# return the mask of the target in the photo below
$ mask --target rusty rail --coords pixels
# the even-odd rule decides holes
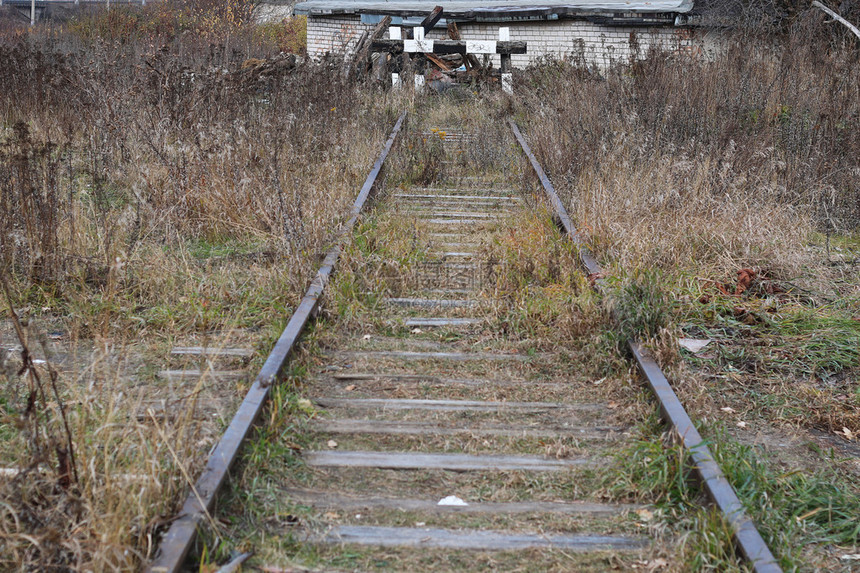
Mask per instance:
[[[722,513],[732,528],[735,543],[742,556],[749,562],[756,573],[782,573],[780,567],[752,521],[747,515],[733,488],[726,478],[659,366],[652,356],[638,341],[629,340],[627,344],[650,388],[658,400],[663,419],[675,432],[692,459],[696,474],[712,501]],[[537,160],[515,122],[508,120],[516,138],[539,178],[549,201],[566,233],[578,248],[581,260],[588,272],[597,275],[603,271],[572,221],[549,179]],[[597,288],[602,291],[602,285],[598,281]]]
[[[178,516],[162,539],[154,560],[144,570],[152,573],[172,573],[180,569],[196,536],[198,527],[212,509],[216,497],[254,424],[266,403],[272,386],[278,379],[306,325],[315,312],[322,294],[341,252],[344,242],[355,225],[406,117],[405,110],[398,119],[380,155],[363,185],[352,207],[351,215],[342,229],[334,247],[329,251],[306,293],[265,362],[243,401],[215,449],[210,456],[200,477],[185,501]]]

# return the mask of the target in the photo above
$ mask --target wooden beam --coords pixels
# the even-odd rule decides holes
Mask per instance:
[[[480,68],[480,65],[474,55],[464,54],[466,55],[462,55],[462,62],[467,72],[474,68]],[[449,22],[447,29],[450,40],[460,40],[462,39],[456,22]]]
[[[425,54],[428,60],[435,64],[437,66],[444,71],[451,71],[451,66],[446,62],[440,58],[432,54]]]
[[[429,33],[435,26],[439,21],[443,14],[443,6],[436,6],[425,19],[421,22],[420,26],[424,29],[425,35]]]
[[[467,42],[462,40],[434,40],[434,48],[433,53],[438,55],[457,54],[467,54]],[[382,39],[372,42],[371,51],[376,52],[403,53],[403,40],[390,40]],[[527,51],[527,43],[522,41],[510,41],[508,42],[496,42],[496,53],[505,55],[516,54],[525,54]]]
[[[366,74],[372,67],[371,53],[372,53],[371,47],[373,42],[380,39],[391,24],[391,16],[385,16],[374,28],[369,34],[365,33],[357,44],[356,53],[349,72],[354,77]]]

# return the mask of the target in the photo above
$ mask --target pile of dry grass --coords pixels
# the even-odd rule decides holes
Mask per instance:
[[[200,334],[216,347],[237,327],[245,327],[244,342],[264,353],[270,332],[295,304],[378,153],[394,114],[385,98],[371,99],[331,71],[335,63],[305,64],[244,41],[187,34],[179,39],[141,37],[112,41],[55,28],[35,31],[24,42],[15,34],[0,39],[0,271],[9,279],[11,296],[1,304],[17,308],[30,323],[25,346],[51,361],[49,349],[39,349],[47,331],[59,331],[65,360],[52,368],[36,363],[42,378],[55,380],[59,395],[40,397],[26,390],[31,370],[22,369],[21,352],[4,353],[1,378],[8,391],[0,400],[3,410],[0,491],[0,569],[133,570],[147,558],[243,391],[242,383],[224,388],[208,377],[171,389],[171,411],[148,415],[156,373],[177,338]],[[77,477],[67,481],[61,452],[50,446],[68,433],[72,439]],[[227,404],[216,419],[199,415],[199,401],[227,395]],[[4,346],[19,342],[5,323],[0,323]],[[58,431],[61,412],[68,417],[68,431]],[[42,446],[34,447],[34,432],[43,434]]]
[[[820,17],[809,13],[784,38],[728,37],[726,51],[711,62],[698,62],[655,52],[631,69],[614,69],[601,76],[563,64],[548,65],[532,72],[523,95],[523,113],[528,116],[533,147],[602,258],[627,268],[706,268],[732,275],[737,268],[768,266],[792,275],[801,263],[804,243],[812,231],[851,232],[860,220],[860,203],[856,201],[860,176],[860,66],[849,40],[822,48],[834,30],[823,27]]]

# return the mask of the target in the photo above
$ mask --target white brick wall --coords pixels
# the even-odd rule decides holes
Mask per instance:
[[[361,24],[359,16],[337,16],[315,17],[308,17],[307,30],[307,49],[309,56],[317,58],[324,56],[327,52],[342,53],[353,50],[363,31],[373,29],[372,25]]]
[[[498,40],[498,27],[503,25],[510,28],[512,41],[527,41],[528,54],[511,56],[514,67],[525,67],[545,56],[579,59],[590,65],[605,68],[616,63],[628,63],[633,58],[645,58],[650,47],[660,47],[666,51],[687,53],[694,55],[712,56],[716,48],[716,39],[699,29],[664,27],[626,27],[604,26],[576,20],[506,23],[462,23],[458,26],[464,40]],[[363,31],[373,26],[361,24],[358,16],[313,16],[308,18],[308,55],[321,58],[326,52],[340,53],[353,47]],[[445,38],[447,33],[441,29],[434,29],[427,38]],[[493,56],[494,66],[499,67],[499,56]]]

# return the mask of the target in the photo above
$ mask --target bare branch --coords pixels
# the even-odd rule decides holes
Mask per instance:
[[[855,26],[840,16],[839,14],[827,7],[817,0],[813,0],[812,6],[816,7],[820,9],[847,27],[860,39],[860,30]]]

